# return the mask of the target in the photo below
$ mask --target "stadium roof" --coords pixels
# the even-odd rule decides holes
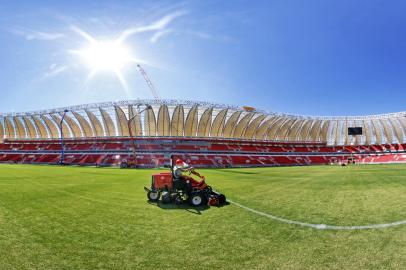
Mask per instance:
[[[54,109],[21,113],[12,113],[0,114],[0,138],[7,139],[31,139],[60,138],[60,126],[65,138],[77,138],[130,136],[153,137],[200,137],[240,139],[252,140],[325,142],[331,145],[352,145],[389,144],[404,143],[406,135],[406,112],[361,116],[338,116],[330,117],[297,115],[269,112],[250,108],[196,101],[168,100],[128,100],[124,101],[88,104]],[[352,136],[346,131],[351,127],[362,127],[363,135]],[[61,122],[64,111],[67,111],[63,121]]]

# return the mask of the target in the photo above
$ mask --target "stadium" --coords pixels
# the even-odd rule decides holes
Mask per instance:
[[[406,161],[404,138],[406,133],[406,112],[378,115],[330,117],[313,117],[266,112],[247,106],[238,107],[204,102],[165,100],[136,100],[82,105],[42,111],[1,115],[0,132],[2,138],[0,162],[7,163],[39,163],[58,164],[62,160],[64,164],[103,166],[112,166],[161,167],[169,163],[171,155],[179,156],[197,167],[237,167],[342,164],[401,163]],[[357,127],[361,133],[352,136],[348,131]]]
[[[0,145],[0,265],[7,269],[171,269],[206,269],[216,267],[223,269],[361,269],[400,269],[404,266],[405,217],[404,186],[406,155],[405,151],[406,119],[404,112],[366,116],[314,117],[267,112],[248,106],[233,106],[203,102],[170,100],[135,100],[90,104],[31,112],[2,114],[0,118],[0,131],[2,138]],[[152,174],[167,172],[173,158],[180,158],[198,170],[216,190],[226,195],[228,204],[221,207],[180,204],[148,201],[143,187],[150,185]]]
[[[85,269],[230,269],[406,269],[406,113],[405,109],[406,89],[406,20],[403,2],[321,1],[149,1],[145,0],[33,1],[4,1],[0,8],[0,94],[0,270]]]

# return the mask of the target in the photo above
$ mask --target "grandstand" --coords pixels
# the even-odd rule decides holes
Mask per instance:
[[[331,117],[314,117],[265,112],[251,107],[239,107],[203,102],[168,100],[136,100],[116,102],[91,104],[41,111],[0,114],[0,163],[37,163],[58,164],[63,154],[63,163],[68,164],[105,166],[134,164],[138,167],[157,167],[169,163],[171,155],[181,157],[197,167],[227,167],[282,166],[349,163],[406,163],[406,112],[365,116]],[[362,128],[362,135],[348,135],[348,129],[354,127]]]

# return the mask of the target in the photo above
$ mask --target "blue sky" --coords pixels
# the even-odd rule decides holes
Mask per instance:
[[[114,72],[102,71],[89,78],[89,67],[72,52],[87,45],[83,33],[87,33],[97,40],[114,40],[124,33],[130,33],[124,41],[133,56],[142,62],[162,98],[200,100],[239,105],[248,105],[269,111],[311,115],[359,115],[402,111],[406,110],[406,1],[400,1],[292,0],[268,1],[201,1],[2,1],[0,5],[0,79],[1,85],[0,112],[11,112],[44,109],[77,104],[152,97],[134,63],[127,63],[121,72],[127,84],[127,90]]]

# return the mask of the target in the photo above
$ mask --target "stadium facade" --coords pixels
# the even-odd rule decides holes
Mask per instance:
[[[396,144],[405,142],[406,132],[406,112],[363,116],[327,117],[319,117],[269,113],[248,107],[239,107],[203,102],[168,100],[136,100],[106,103],[89,104],[56,109],[23,113],[0,114],[0,139],[45,139],[60,138],[60,122],[66,109],[67,113],[62,123],[64,136],[68,138],[121,137],[131,136],[142,137],[163,137],[218,138],[271,141],[311,142],[324,142],[330,145],[353,145]],[[364,134],[357,136],[351,136],[347,134],[348,127],[362,127]],[[147,105],[151,105],[151,109],[145,109]]]
[[[66,163],[71,157],[71,164],[89,164],[108,165],[122,163],[132,159],[137,166],[146,167],[159,166],[168,162],[168,155],[180,155],[202,166],[255,166],[326,164],[351,160],[375,162],[386,161],[401,162],[405,159],[404,146],[406,135],[406,112],[363,116],[327,117],[317,117],[265,112],[251,107],[239,107],[205,102],[170,100],[134,100],[126,101],[89,104],[49,110],[18,113],[0,114],[0,162],[47,163],[54,163],[61,160],[61,155],[67,155]],[[353,128],[361,130],[361,135],[349,135],[348,130]],[[284,163],[277,158],[283,157]],[[66,152],[59,153],[62,148]]]

